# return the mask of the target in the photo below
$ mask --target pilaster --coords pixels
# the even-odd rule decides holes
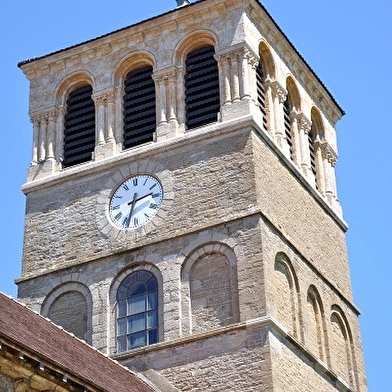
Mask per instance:
[[[117,151],[117,147],[114,130],[115,124],[115,109],[116,95],[115,91],[111,89],[111,90],[100,91],[93,94],[93,98],[96,108],[96,146],[94,150],[94,160],[100,160],[115,155]]]
[[[154,72],[153,78],[155,82],[157,102],[157,121],[156,140],[162,140],[171,138],[176,136],[179,131],[179,125],[176,101],[178,81],[180,74],[174,66],[166,69]]]

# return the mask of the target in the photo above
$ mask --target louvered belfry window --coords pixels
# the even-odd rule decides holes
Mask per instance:
[[[257,96],[258,104],[263,116],[263,129],[267,131],[267,122],[266,101],[266,93],[264,83],[265,78],[263,66],[261,62],[260,61],[256,69],[257,94]]]
[[[123,113],[124,124],[123,133],[123,149],[129,148],[152,141],[156,127],[156,105],[155,84],[152,78],[153,69],[151,65],[128,72],[124,82]]]
[[[92,153],[95,147],[95,105],[92,96],[92,88],[89,84],[73,90],[69,95],[66,103],[67,107],[67,111],[65,116],[64,129],[64,136],[63,167],[67,167],[92,160]]]
[[[316,166],[315,147],[314,143],[315,139],[314,135],[315,133],[312,125],[310,132],[308,134],[308,138],[310,157],[310,162],[311,170],[312,172],[315,177],[315,183],[317,190],[318,188],[317,177]]]
[[[289,146],[290,154],[290,158],[293,159],[293,140],[291,126],[291,119],[290,115],[291,109],[291,104],[289,98],[290,97],[287,97],[283,104],[284,118],[284,125],[285,135],[287,142]]]
[[[206,46],[188,53],[186,60],[185,93],[186,128],[190,129],[217,121],[220,108],[220,100],[219,83],[218,64],[214,57],[215,51],[214,46]]]

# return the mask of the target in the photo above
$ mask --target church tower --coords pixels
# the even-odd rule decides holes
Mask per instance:
[[[258,0],[202,0],[192,3],[180,1],[177,8],[153,18],[54,53],[18,64],[30,82],[30,114],[33,131],[32,161],[23,191],[27,195],[22,273],[17,282],[19,300],[134,371],[143,372],[162,391],[318,391],[367,391],[358,318],[359,312],[353,302],[345,241],[346,226],[337,195],[334,169],[337,159],[335,124],[344,112]]]

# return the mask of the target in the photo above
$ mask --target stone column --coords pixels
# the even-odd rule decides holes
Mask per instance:
[[[240,52],[236,51],[231,54],[230,58],[232,87],[232,103],[240,101],[240,92],[239,69],[240,71],[239,62],[239,53]]]
[[[230,68],[230,57],[226,54],[221,55],[216,55],[215,57],[218,63],[219,67],[220,92],[222,105],[227,106],[231,104],[232,102]]]
[[[316,176],[315,180],[316,186],[319,192],[324,196],[326,191],[325,185],[326,179],[325,181],[325,176],[324,169],[322,153],[321,142],[319,138],[317,138],[314,142],[314,149],[316,168]]]
[[[173,68],[156,71],[153,76],[156,87],[156,93],[157,101],[156,105],[157,119],[157,130],[155,136],[155,140],[170,138],[176,135],[178,130],[178,120],[176,114],[176,109],[177,107],[176,102],[178,86],[177,80],[178,76],[177,70]]]
[[[108,93],[106,97],[107,105],[107,125],[106,142],[109,143],[115,143],[116,142],[114,133],[115,123],[115,94],[114,92],[112,93]]]
[[[283,104],[287,98],[287,93],[285,89],[276,81],[271,84],[273,104],[274,118],[274,138],[277,144],[288,158],[290,158],[290,153],[284,131],[284,113]]]
[[[48,122],[47,139],[47,159],[53,161],[55,161],[55,142],[56,122],[55,122],[57,114],[57,111],[52,111],[47,113]]]
[[[254,81],[257,79],[253,77],[253,66],[255,62],[257,63],[255,59],[247,49],[243,49],[240,53],[240,87],[239,85],[240,91],[240,95],[241,99],[250,100],[252,97],[251,91],[254,89]]]
[[[273,113],[274,115],[274,110],[270,108],[273,108],[273,94],[271,84],[272,83],[271,79],[266,79],[265,84],[266,104],[267,111],[268,115],[267,122],[269,126],[268,131],[271,137],[274,139],[275,119]]]
[[[177,77],[177,73],[175,69],[174,70],[168,73],[167,76],[168,83],[167,86],[167,91],[168,111],[167,109],[168,115],[168,121],[172,124],[177,128],[178,124],[176,113],[176,109],[177,105],[176,103],[177,93],[176,83]]]
[[[47,116],[43,113],[39,118],[39,139],[38,158],[38,162],[40,163],[45,161],[46,159],[46,152],[47,134],[46,136],[47,130]]]
[[[178,128],[178,132],[184,133],[186,129],[185,121],[186,123],[185,102],[185,71],[184,67],[179,67],[176,71],[177,76],[176,81],[177,100],[182,104],[177,106],[177,114]]]
[[[164,75],[158,74],[157,73],[152,76],[155,81],[156,91],[156,105],[157,121],[159,125],[166,124],[167,122],[166,109],[167,111],[166,88],[167,80]]]
[[[66,111],[65,107],[63,106],[62,106],[57,109],[56,127],[55,132],[55,154],[56,160],[58,160],[61,164],[64,148],[64,118]]]
[[[101,146],[105,144],[105,99],[104,95],[97,95],[93,97],[93,98],[95,102],[96,106],[96,145]]]
[[[310,180],[314,177],[311,169],[311,164],[309,142],[309,134],[311,130],[311,123],[309,119],[302,113],[298,117],[299,131],[299,135],[300,155],[298,163],[302,170],[304,176],[309,180]]]
[[[327,142],[323,142],[320,146],[321,148],[321,152],[323,161],[325,186],[325,196],[330,204],[332,205],[336,199],[336,183],[334,170],[337,160],[337,155],[335,152]]]
[[[300,132],[301,122],[301,121],[299,116],[295,110],[296,109],[293,109],[290,114],[291,121],[291,125],[292,147],[292,154],[291,152],[290,157],[299,167],[302,161],[301,158]]]
[[[40,125],[39,120],[39,116],[35,116],[30,118],[33,125],[33,136],[32,155],[31,166],[37,165],[38,161],[38,157],[39,141]]]
[[[123,135],[124,122],[123,115],[123,103],[124,89],[121,87],[117,87],[114,92],[115,100],[115,107],[118,108],[118,116],[115,116],[115,126],[114,131],[115,139],[117,144],[116,144],[118,151],[122,151]]]
[[[109,91],[107,90],[98,93],[93,96],[95,102],[97,115],[96,116],[96,145],[94,151],[94,160],[99,160],[107,157],[112,156],[116,153],[116,142],[114,133],[115,121],[115,105],[116,95],[113,90]]]

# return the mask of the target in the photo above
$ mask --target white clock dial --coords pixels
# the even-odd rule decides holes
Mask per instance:
[[[161,184],[158,179],[150,175],[136,175],[129,178],[118,186],[111,197],[109,205],[109,215],[114,225],[122,229],[133,229],[143,225],[153,218],[160,207],[163,199],[163,189]]]

